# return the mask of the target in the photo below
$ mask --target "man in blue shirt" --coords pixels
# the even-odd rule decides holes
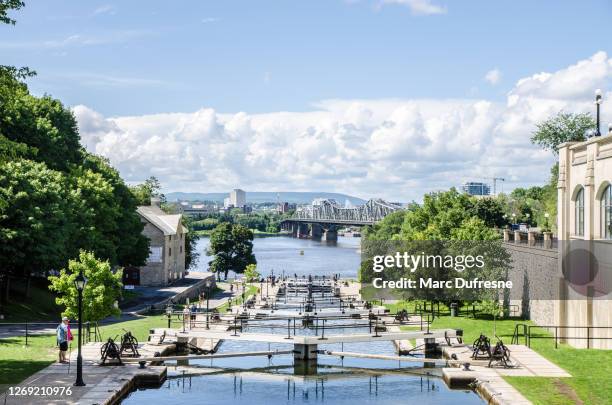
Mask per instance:
[[[58,347],[59,345],[59,363],[68,363],[66,357],[66,353],[68,349],[68,323],[69,319],[67,317],[63,317],[61,322],[58,326],[56,330],[57,342]]]

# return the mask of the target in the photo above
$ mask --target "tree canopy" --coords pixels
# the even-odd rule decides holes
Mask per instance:
[[[589,130],[594,129],[596,125],[595,121],[589,113],[577,114],[561,112],[538,124],[536,130],[533,134],[531,140],[535,144],[540,146],[546,150],[550,150],[557,155],[557,149],[560,144],[571,141],[585,141],[585,133]]]
[[[256,264],[256,260],[253,252],[253,232],[242,225],[229,223],[225,222],[218,225],[213,231],[210,238],[210,253],[216,257],[209,263],[211,271],[215,272],[219,274],[224,273],[224,278],[227,279],[228,272],[231,270],[237,273],[243,273],[249,264]]]
[[[461,274],[465,278],[479,277],[483,279],[499,279],[507,261],[507,255],[501,247],[500,234],[492,227],[503,220],[503,207],[495,200],[485,202],[453,189],[448,191],[432,193],[424,196],[423,204],[411,207],[411,209],[389,215],[364,233],[362,248],[364,259],[360,271],[360,281],[369,282],[376,276],[388,280],[431,278],[438,280],[449,280],[459,275],[443,262],[428,268],[422,267],[413,271],[402,268],[387,268],[384,273],[373,274],[372,257],[376,255],[393,255],[397,252],[406,252],[412,255],[422,255],[464,257],[468,255],[485,257],[486,265],[484,269],[464,269]],[[407,290],[405,297],[449,302],[463,298],[460,291],[447,288],[443,289],[420,289]]]
[[[20,0],[0,0],[0,23],[7,24],[15,25],[16,21],[8,16],[8,11],[13,10],[18,10],[26,4]]]
[[[51,283],[50,289],[58,293],[56,304],[66,307],[63,315],[75,319],[78,315],[78,293],[75,286],[75,280],[81,271],[83,275],[88,281],[83,292],[83,321],[99,321],[112,315],[118,316],[122,313],[115,304],[121,295],[122,282],[122,271],[113,272],[109,262],[97,259],[93,253],[81,251],[78,260],[70,260],[67,269],[61,269],[59,276],[48,277]]]
[[[12,276],[27,277],[46,274],[66,266],[69,259],[76,257],[81,249],[93,252],[96,257],[108,261],[110,266],[143,265],[148,255],[148,239],[142,235],[143,226],[136,212],[137,201],[118,173],[107,160],[89,153],[81,146],[77,123],[73,113],[58,100],[48,95],[40,97],[32,95],[24,81],[34,73],[30,69],[0,66],[0,260],[2,271]],[[18,1],[0,0],[0,23],[15,23],[6,12],[21,8],[24,4]]]

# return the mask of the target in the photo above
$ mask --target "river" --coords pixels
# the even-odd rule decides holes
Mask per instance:
[[[287,275],[328,275],[339,274],[343,278],[356,279],[360,263],[360,257],[359,250],[361,238],[347,237],[339,237],[337,243],[331,244],[324,242],[280,236],[278,237],[254,238],[254,252],[257,262],[258,271],[264,276],[270,275],[273,270],[275,275],[281,275],[284,270]],[[209,247],[209,238],[200,238],[197,245],[197,250],[201,255],[197,265],[194,271],[208,271],[208,262],[213,258],[204,254]],[[230,277],[234,276],[230,272]]]

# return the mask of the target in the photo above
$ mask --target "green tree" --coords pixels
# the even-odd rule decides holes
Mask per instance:
[[[257,270],[257,268],[256,264],[250,264],[246,266],[244,273],[245,278],[247,282],[255,282],[259,280],[260,278],[260,274]]]
[[[18,160],[0,164],[0,260],[3,270],[29,279],[32,274],[41,274],[48,270],[64,266],[69,257],[68,239],[75,226],[70,214],[69,205],[71,198],[65,177],[62,173],[48,169],[45,164],[26,160]]]
[[[0,23],[15,25],[16,21],[8,16],[8,11],[13,10],[18,10],[25,6],[25,2],[18,0],[0,0]]]
[[[505,216],[505,208],[502,202],[496,198],[480,198],[475,201],[471,211],[472,215],[482,220],[487,227],[496,228],[500,228],[506,225],[508,222]]]
[[[586,132],[595,128],[596,124],[591,115],[587,113],[575,114],[561,111],[556,115],[538,124],[536,130],[533,134],[531,139],[532,143],[540,146],[546,150],[550,150],[557,155],[557,149],[560,144],[571,141],[584,141]]]
[[[111,263],[123,266],[140,266],[144,265],[149,254],[149,240],[142,233],[144,226],[139,216],[136,211],[137,205],[137,201],[128,187],[118,173],[109,163],[107,159],[90,154],[86,154],[82,165],[84,170],[90,170],[101,175],[112,188],[113,197],[116,222],[115,244],[116,250],[116,263]]]
[[[76,121],[71,111],[63,106],[61,102],[50,97],[46,96],[40,98],[30,95],[26,86],[16,86],[11,94],[0,103],[0,126],[2,130],[2,135],[11,141],[25,144],[37,152],[30,158],[34,160],[46,163],[49,168],[63,171],[67,171],[71,164],[79,164],[82,158],[82,150]]]
[[[165,195],[161,191],[161,183],[155,176],[151,176],[143,183],[135,186],[129,187],[136,200],[138,205],[147,206],[151,204],[151,198],[155,197],[159,199],[161,204],[166,204],[167,201]]]
[[[462,270],[461,276],[467,279],[475,277],[482,279],[500,279],[504,272],[508,257],[501,245],[500,235],[485,222],[499,216],[497,205],[485,205],[478,207],[478,200],[452,189],[445,192],[432,193],[425,196],[422,204],[400,214],[391,214],[365,233],[362,249],[365,259],[360,271],[360,280],[368,283],[374,276],[371,271],[372,262],[371,258],[376,255],[393,255],[397,252],[406,252],[411,255],[426,255],[446,257],[484,256],[486,263],[483,269],[474,268]],[[454,268],[449,268],[445,263],[436,263],[432,266],[422,267],[412,271],[401,268],[388,268],[382,273],[387,280],[430,278],[443,281],[459,276]],[[405,298],[425,299],[434,301],[449,302],[465,299],[465,294],[453,289],[420,289],[409,290]]]
[[[224,273],[224,278],[227,279],[228,272],[231,270],[237,273],[243,273],[249,264],[256,264],[256,260],[253,252],[253,235],[252,231],[242,225],[227,223],[221,223],[212,231],[210,239],[210,253],[214,255],[214,259],[210,263],[210,270],[219,274]]]
[[[56,299],[57,304],[66,307],[62,315],[74,318],[78,316],[78,294],[74,282],[81,271],[87,280],[83,295],[83,321],[99,321],[112,315],[118,316],[122,313],[116,304],[121,294],[122,284],[122,269],[113,272],[109,261],[99,261],[92,252],[81,251],[78,260],[69,260],[68,269],[62,269],[59,276],[50,276],[50,290],[54,291],[59,295]]]

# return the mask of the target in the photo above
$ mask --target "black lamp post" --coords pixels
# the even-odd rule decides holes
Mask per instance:
[[[601,136],[600,129],[600,105],[601,105],[603,101],[603,97],[602,92],[599,88],[595,92],[596,115],[596,136]]]
[[[172,305],[169,302],[166,308],[166,312],[168,325],[168,329],[171,328],[171,319],[173,311]]]
[[[242,284],[242,295],[243,309],[246,309],[245,292],[246,284],[246,280],[244,280]]]
[[[83,291],[88,280],[83,276],[82,270],[77,277],[74,282],[78,293],[78,344],[77,367],[77,375],[76,380],[74,384],[76,386],[85,386],[82,376],[82,299]]]
[[[210,291],[212,284],[211,280],[207,279],[205,282],[206,292],[206,329],[209,329],[209,305]]]

